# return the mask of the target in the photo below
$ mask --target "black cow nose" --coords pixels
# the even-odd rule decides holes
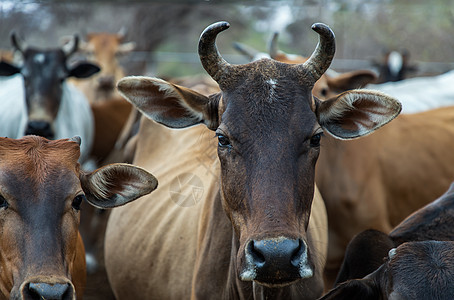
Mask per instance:
[[[54,133],[49,122],[43,121],[36,120],[28,122],[25,132],[25,135],[36,135],[44,137],[48,139],[53,139],[54,137]]]
[[[100,88],[103,89],[112,89],[115,87],[115,83],[114,78],[113,76],[106,75],[104,76],[100,76],[98,79],[98,83]]]
[[[255,280],[260,282],[275,283],[283,283],[292,281],[301,278],[300,270],[302,265],[307,265],[307,259],[305,243],[302,240],[296,239],[276,238],[274,239],[266,239],[257,241],[253,240],[249,242],[246,248],[246,253],[250,258],[256,272]]]
[[[72,295],[70,289],[70,285],[66,283],[62,284],[55,283],[57,284],[39,283],[30,283],[28,287],[31,295],[38,296],[37,300],[38,299],[55,300],[63,300],[72,299]]]

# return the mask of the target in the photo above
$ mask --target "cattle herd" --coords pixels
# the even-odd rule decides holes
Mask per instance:
[[[124,43],[125,33],[90,33],[81,40],[77,35],[64,39],[64,46],[39,50],[12,32],[11,37],[14,55],[2,55],[0,65],[0,123],[0,299],[83,299],[107,299],[95,289],[85,289],[99,269],[106,274],[112,296],[116,299],[454,299],[454,153],[449,142],[454,141],[454,104],[453,71],[438,76],[403,79],[406,70],[396,70],[396,62],[408,65],[408,56],[385,55],[392,64],[378,77],[368,69],[339,74],[329,68],[335,53],[335,35],[323,22],[312,25],[320,40],[309,57],[286,54],[278,49],[277,33],[271,41],[268,53],[259,53],[247,45],[235,44],[236,48],[251,61],[237,66],[226,61],[217,49],[216,38],[231,25],[219,21],[207,27],[199,37],[198,54],[207,75],[166,80],[142,76],[126,76],[115,57],[133,50],[135,43]],[[88,59],[70,63],[73,53],[80,52]]]

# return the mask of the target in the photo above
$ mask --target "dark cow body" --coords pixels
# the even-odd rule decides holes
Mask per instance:
[[[454,240],[454,184],[453,183],[447,192],[438,199],[415,212],[408,217],[392,230],[388,235],[382,232],[375,230],[367,230],[355,236],[347,247],[346,254],[335,284],[337,285],[350,279],[355,279],[362,278],[371,273],[383,264],[383,258],[387,256],[388,251],[406,242],[424,241],[428,240],[449,241]]]
[[[387,299],[394,300],[427,299],[448,300],[454,298],[454,283],[452,279],[454,275],[454,242],[450,241],[431,241],[411,242],[407,242],[389,251],[389,256],[381,266],[375,271],[362,279],[351,280],[344,282],[324,296],[320,300],[336,299],[338,300],[347,299],[352,300],[359,299]]]

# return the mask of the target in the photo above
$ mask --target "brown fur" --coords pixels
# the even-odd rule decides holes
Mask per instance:
[[[79,148],[76,143],[65,140],[50,141],[39,137],[28,136],[18,140],[0,138],[0,151],[2,175],[1,179],[2,185],[1,194],[8,202],[8,208],[2,208],[0,220],[1,235],[0,258],[2,269],[2,291],[4,297],[9,297],[10,292],[16,296],[23,293],[18,289],[22,281],[37,280],[35,276],[40,276],[42,282],[69,282],[73,277],[77,295],[81,298],[85,282],[85,261],[82,241],[77,231],[79,216],[71,207],[72,196],[65,195],[66,199],[62,204],[50,201],[53,197],[46,196],[48,190],[52,191],[49,184],[58,189],[63,188],[57,178],[66,179],[65,189],[76,194],[81,192],[81,186],[77,187],[79,168],[77,161],[79,157]],[[48,230],[48,226],[55,226],[54,221],[62,224],[60,228],[50,230],[46,236],[42,234]],[[58,222],[54,216],[50,215],[45,211],[62,211],[57,215],[61,218]],[[56,258],[57,254],[63,257],[66,268]],[[16,239],[20,233],[24,240]],[[57,197],[62,195],[54,192]],[[56,237],[49,236],[52,232]],[[30,251],[30,247],[37,249]],[[22,217],[17,219],[16,214]]]
[[[95,130],[93,147],[91,154],[93,159],[100,165],[105,165],[105,161],[113,150],[120,134],[127,121],[132,109],[132,105],[121,97],[119,96],[118,98],[104,101],[99,101],[91,104],[91,107],[95,123]],[[123,160],[116,161],[110,160],[109,163],[118,162],[123,162]]]
[[[81,173],[78,161],[80,153],[79,144],[81,139],[52,141],[36,136],[27,136],[21,139],[0,138],[0,293],[0,298],[22,299],[34,296],[44,298],[51,297],[49,287],[58,284],[65,288],[58,296],[65,300],[74,299],[82,299],[86,279],[84,246],[78,230],[80,215],[80,203],[84,200],[97,207],[110,208],[132,201],[156,188],[157,180],[150,174],[142,169],[126,164],[110,165],[90,173]],[[39,294],[31,285],[39,285],[44,294]]]
[[[449,186],[454,177],[454,169],[451,167],[454,161],[451,143],[454,139],[454,127],[450,126],[454,121],[454,107],[443,108],[416,114],[402,115],[381,130],[365,138],[341,143],[329,136],[323,141],[321,154],[317,166],[317,176],[316,180],[326,204],[330,223],[329,237],[330,241],[327,268],[332,283],[342,262],[345,248],[354,235],[364,230],[371,228],[387,233],[407,216],[444,192]]]

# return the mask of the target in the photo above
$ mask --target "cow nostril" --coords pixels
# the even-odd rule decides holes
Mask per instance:
[[[254,245],[254,241],[250,241],[248,245],[247,246],[247,251],[250,255],[255,265],[259,267],[264,265],[266,261],[266,260],[265,256],[261,253],[260,249],[256,249]]]
[[[303,242],[301,241],[303,240],[298,240],[298,245],[293,252],[291,258],[291,264],[296,267],[298,267],[299,266],[301,262],[305,251],[305,247]]]
[[[70,289],[70,285],[66,283],[62,284],[57,283],[53,284],[43,283],[31,283],[27,286],[31,294],[38,297],[37,299],[58,300],[66,300],[72,299],[72,297]]]

